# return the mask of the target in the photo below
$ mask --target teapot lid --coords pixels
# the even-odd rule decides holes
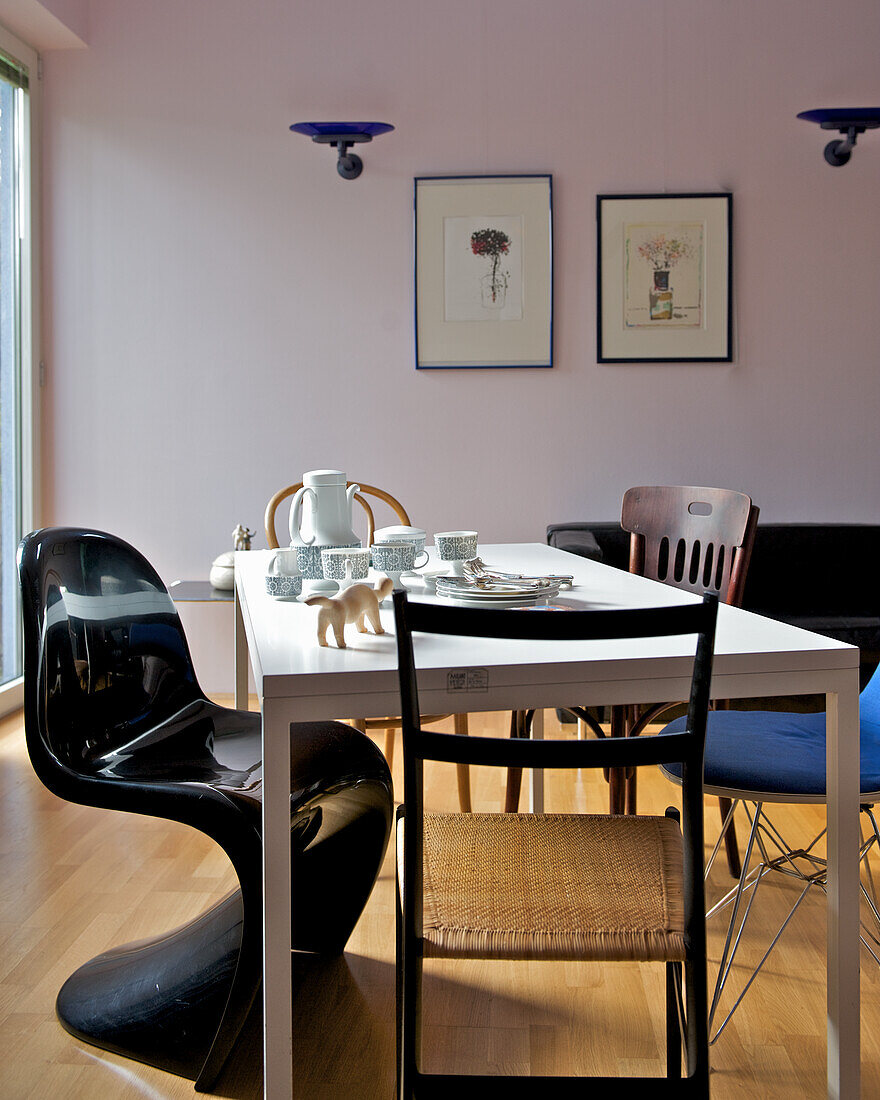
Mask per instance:
[[[335,484],[340,484],[345,485],[347,481],[346,475],[343,471],[329,469],[331,470],[315,470],[304,473],[303,478],[303,484],[306,486],[315,486]]]

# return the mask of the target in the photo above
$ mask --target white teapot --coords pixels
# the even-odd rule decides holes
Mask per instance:
[[[360,486],[353,484],[347,487],[346,473],[336,470],[315,470],[303,474],[303,485],[291,500],[289,527],[292,546],[347,546],[360,545],[360,541],[352,527],[352,501]],[[308,502],[310,535],[302,534],[302,514],[304,502]]]

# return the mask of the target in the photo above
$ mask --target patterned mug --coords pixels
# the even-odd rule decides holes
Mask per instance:
[[[302,588],[302,576],[298,567],[297,558],[295,549],[278,549],[270,559],[265,578],[265,585],[267,594],[278,599],[293,599],[300,595]]]
[[[324,578],[322,558],[322,552],[330,547],[323,545],[295,545],[298,566],[305,580],[320,581]],[[349,544],[353,547],[360,547],[360,542]]]
[[[388,541],[375,543],[370,547],[373,567],[378,571],[391,575],[409,571],[427,564],[429,557],[424,549],[418,551],[415,542]]]
[[[340,586],[356,581],[367,579],[370,562],[370,550],[359,548],[324,548],[321,553],[323,576],[325,580],[339,581]]]

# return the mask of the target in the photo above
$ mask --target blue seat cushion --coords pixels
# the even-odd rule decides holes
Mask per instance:
[[[807,714],[783,712],[722,710],[710,712],[708,722],[703,783],[707,786],[780,795],[824,795],[826,790],[825,741],[825,712]],[[862,794],[880,792],[880,674],[878,670],[860,696],[860,789]],[[682,732],[686,719],[680,718],[666,726],[662,733]],[[664,772],[681,779],[681,764],[664,765]]]

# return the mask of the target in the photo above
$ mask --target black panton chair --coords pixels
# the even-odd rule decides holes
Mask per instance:
[[[703,875],[703,755],[718,596],[707,594],[702,603],[643,610],[533,612],[458,608],[412,602],[400,591],[394,593],[403,730],[404,801],[398,813],[397,1013],[398,1029],[398,1100],[450,1097],[619,1096],[626,1081],[644,1095],[683,1098],[709,1095],[706,953]],[[666,1076],[630,1078],[496,1077],[425,1073],[421,1068],[422,971],[424,958],[661,962],[666,963]],[[459,736],[420,726],[417,667],[422,650],[430,666],[431,634],[459,636],[467,662],[466,637],[490,638],[503,649],[509,639],[562,640],[573,645],[611,639],[692,635],[695,645],[686,727],[676,735],[588,740],[535,740]],[[440,814],[426,810],[423,783],[424,760],[511,767],[580,768],[648,764],[663,759],[683,764],[681,829],[669,810],[666,816],[490,813]],[[687,1076],[681,1077],[681,1034],[686,1040]]]
[[[32,764],[43,783],[60,798],[76,803],[170,819],[189,825],[212,838],[228,854],[240,887],[189,924],[157,938],[111,949],[81,966],[62,986],[55,1005],[62,1026],[83,1041],[195,1080],[196,1090],[209,1091],[223,1067],[258,993],[262,963],[261,733],[259,715],[220,707],[206,698],[196,680],[185,636],[170,596],[156,572],[132,546],[104,532],[53,527],[29,534],[20,545],[18,561],[23,601],[26,741]],[[380,750],[365,736],[346,724],[327,721],[291,726],[291,838],[294,891],[292,937],[295,950],[341,953],[374,884],[387,845],[393,808],[391,777]]]

